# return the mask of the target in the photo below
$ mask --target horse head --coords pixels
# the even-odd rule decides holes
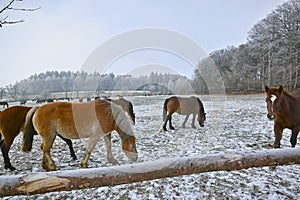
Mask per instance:
[[[199,111],[197,120],[198,120],[200,126],[203,127],[204,125],[204,123],[206,119],[206,114],[204,110],[204,107],[202,103],[198,97],[197,99],[199,107]]]
[[[280,112],[281,108],[282,100],[283,87],[282,86],[269,88],[267,85],[265,88],[266,97],[267,109],[268,113],[267,116],[269,120],[274,120],[276,116],[276,113]]]
[[[138,157],[138,155],[136,147],[135,136],[131,135],[126,135],[125,138],[121,137],[122,145],[122,149],[124,153],[125,153],[129,160],[134,161],[134,162],[137,161]]]
[[[202,113],[204,114],[199,114],[198,117],[198,121],[200,126],[203,127],[204,127],[204,123],[206,119],[206,113]]]
[[[138,153],[136,147],[136,139],[133,133],[133,130],[131,121],[128,115],[126,115],[123,109],[119,106],[115,104],[111,104],[112,108],[112,116],[115,122],[115,129],[119,135],[121,139],[121,144],[123,152],[125,153],[129,160],[134,161],[138,160]]]

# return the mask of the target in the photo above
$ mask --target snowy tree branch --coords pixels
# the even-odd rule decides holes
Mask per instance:
[[[24,0],[10,0],[0,11],[0,15],[9,10],[14,11],[31,12],[35,11],[40,9],[42,7],[32,8],[17,8],[13,7],[13,4],[16,2],[21,2]],[[25,21],[23,19],[17,20],[8,21],[8,16],[4,17],[1,20],[1,15],[0,18],[0,27],[5,24],[15,24],[20,23]]]

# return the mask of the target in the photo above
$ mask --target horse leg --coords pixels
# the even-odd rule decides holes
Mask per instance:
[[[89,139],[88,146],[84,157],[81,162],[81,166],[82,168],[86,168],[88,167],[87,163],[91,154],[91,153],[94,148],[96,144],[99,140],[102,135],[102,134],[99,133],[99,134],[92,135]]]
[[[292,132],[291,139],[290,137],[290,142],[292,147],[295,147],[297,142],[297,138],[299,131],[298,129],[293,129]]]
[[[51,159],[50,151],[52,146],[55,139],[55,135],[51,137],[53,138],[43,138],[42,148],[43,152],[43,158],[42,165],[43,169],[47,170],[48,171],[52,171],[56,170],[56,166],[52,158]]]
[[[193,115],[191,127],[194,128],[196,128],[195,124],[195,120],[196,116],[194,113]]]
[[[13,171],[17,169],[11,165],[10,159],[8,154],[12,143],[14,138],[13,137],[12,141],[6,141],[2,140],[1,143],[1,149],[4,160],[5,165],[5,169],[11,169],[9,170]]]
[[[111,133],[110,133],[108,134],[107,134],[104,138],[106,146],[107,154],[107,158],[110,163],[115,164],[119,164],[117,160],[113,157],[111,147]]]
[[[172,120],[171,122],[172,118],[170,114],[169,121],[169,127],[171,130],[175,130],[175,129],[172,124]]]
[[[282,135],[283,129],[281,128],[275,123],[274,128],[275,140],[274,144],[274,148],[280,148],[280,140],[282,139]]]
[[[66,142],[69,147],[71,156],[73,159],[73,160],[77,160],[77,158],[73,148],[72,141],[69,139],[65,138],[59,134],[58,135],[62,140]]]
[[[182,124],[182,128],[185,128],[185,125],[187,121],[189,118],[190,114],[186,115],[184,122]]]
[[[8,155],[8,154],[10,147],[5,147],[7,146],[3,143],[1,146],[1,149],[4,160],[5,165],[5,169],[11,169],[9,170],[13,171],[17,169],[11,165],[10,159]]]
[[[167,131],[166,124],[167,126],[167,122],[170,121],[171,117],[172,114],[168,114],[164,122],[163,129],[165,131]],[[169,123],[170,123],[171,122],[169,122]]]

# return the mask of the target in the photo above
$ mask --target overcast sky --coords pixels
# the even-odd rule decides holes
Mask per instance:
[[[8,20],[25,19],[24,23],[13,25],[8,25],[0,28],[0,46],[1,50],[0,57],[1,64],[0,81],[0,87],[11,84],[28,77],[33,74],[53,70],[61,71],[66,70],[76,71],[83,69],[83,64],[92,52],[107,41],[121,34],[129,31],[151,27],[174,31],[189,38],[195,42],[208,53],[214,50],[225,48],[231,45],[237,46],[247,41],[248,31],[260,20],[285,1],[281,0],[190,0],[183,1],[159,0],[127,0],[111,1],[91,0],[87,1],[81,0],[40,1],[32,0],[24,0],[24,2],[16,3],[14,7],[30,8],[41,7],[39,11],[23,13],[15,12],[5,13],[9,16]],[[140,67],[139,73],[143,73],[144,69],[152,64],[188,75],[192,72],[192,67],[185,61],[179,57],[156,49],[149,49],[128,53],[117,60],[104,72],[111,72],[125,74]]]

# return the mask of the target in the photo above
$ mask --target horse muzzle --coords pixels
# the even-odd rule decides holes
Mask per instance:
[[[273,120],[275,119],[275,115],[271,115],[267,114],[267,118],[272,121]]]
[[[136,153],[125,151],[125,153],[129,160],[134,162],[138,160],[138,154]]]

